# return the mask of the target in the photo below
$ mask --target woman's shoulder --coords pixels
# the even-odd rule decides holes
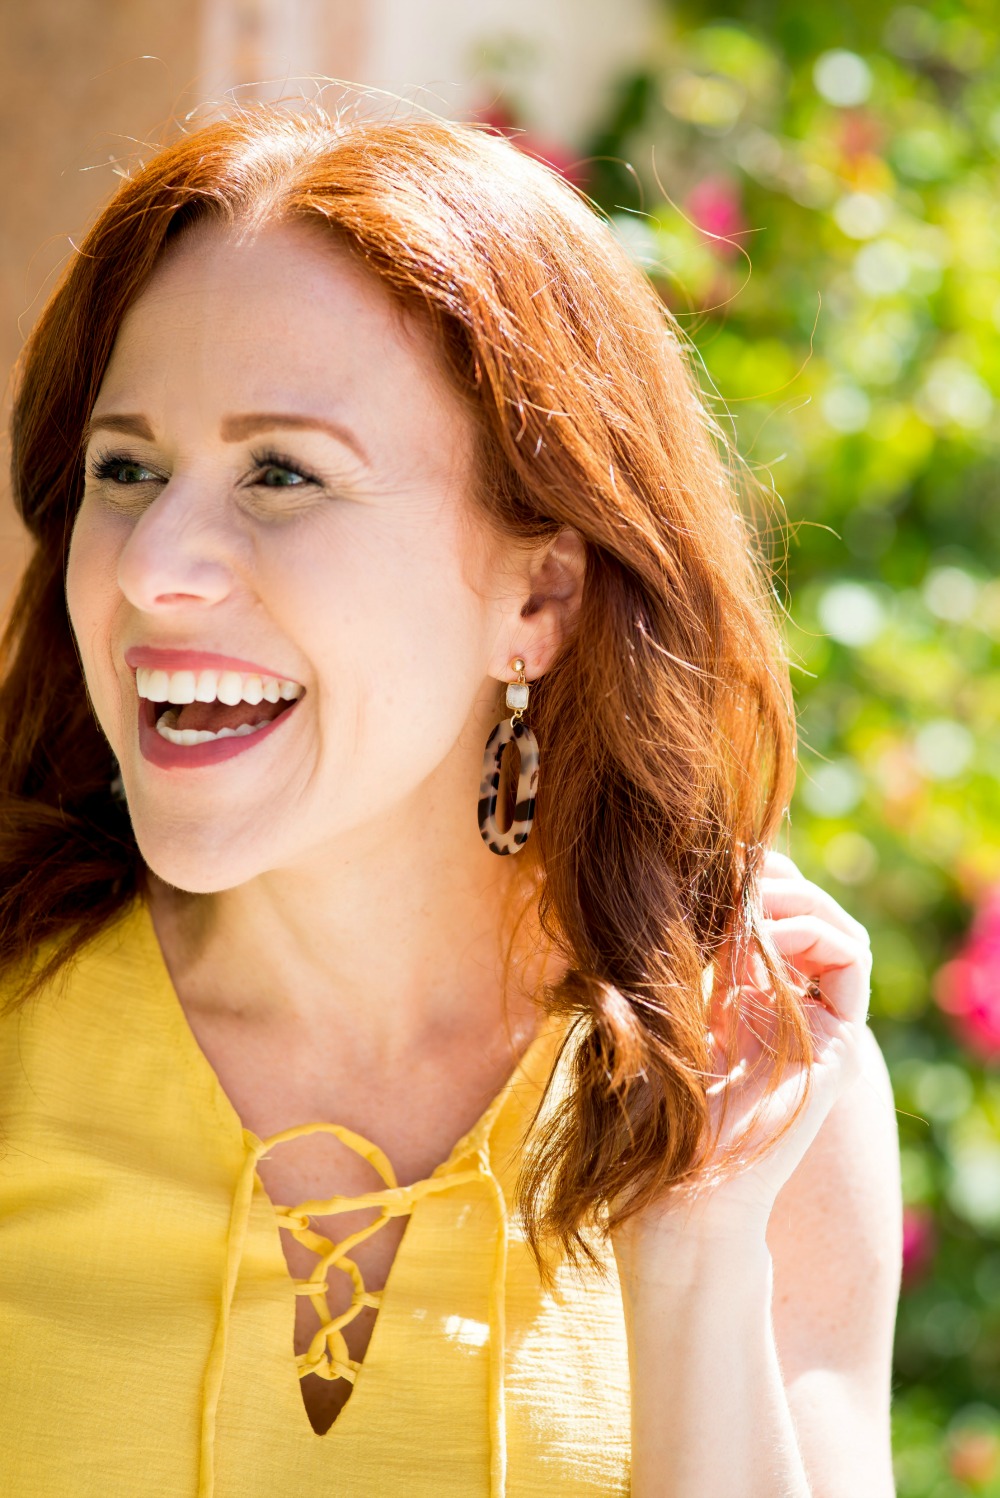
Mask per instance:
[[[56,935],[39,944],[26,960],[0,972],[0,1065],[41,1047],[72,1048],[94,1032],[120,1024],[124,997],[140,994],[156,980],[145,929],[148,923],[143,902],[133,899],[64,961],[58,959],[63,940]]]

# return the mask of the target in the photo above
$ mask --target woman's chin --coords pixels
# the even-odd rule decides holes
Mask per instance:
[[[246,855],[237,856],[233,846],[220,846],[219,828],[198,830],[174,828],[167,837],[160,828],[155,830],[134,825],[139,852],[151,873],[164,883],[178,890],[194,894],[218,893],[245,883],[268,867],[267,860]]]
[[[153,861],[144,857],[147,867],[161,882],[175,890],[194,895],[216,894],[246,882],[246,876],[228,874],[224,871],[207,869],[203,866],[194,866],[185,860],[162,858]]]

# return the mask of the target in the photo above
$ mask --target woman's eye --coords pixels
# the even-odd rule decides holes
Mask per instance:
[[[137,460],[111,455],[102,455],[91,462],[90,469],[93,478],[98,481],[109,481],[115,484],[127,486],[155,481],[157,476]]]
[[[297,488],[313,485],[318,481],[290,461],[272,453],[253,455],[256,466],[255,485],[267,488]]]
[[[302,476],[293,470],[276,465],[270,465],[262,471],[259,481],[264,487],[295,487],[301,485],[304,481]]]

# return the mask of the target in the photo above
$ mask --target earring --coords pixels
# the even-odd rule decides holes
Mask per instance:
[[[513,709],[510,719],[498,721],[486,743],[478,807],[478,820],[482,837],[491,851],[500,856],[519,852],[526,842],[533,822],[539,763],[538,742],[530,727],[522,721],[528,703],[529,687],[525,679],[525,662],[517,657],[511,664],[518,677],[518,681],[507,684],[506,705]],[[503,750],[512,738],[517,741],[520,757],[520,767],[515,809],[510,828],[501,832],[496,823],[496,806]]]

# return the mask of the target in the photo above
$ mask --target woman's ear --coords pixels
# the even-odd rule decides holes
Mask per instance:
[[[574,631],[579,613],[586,569],[586,545],[576,531],[567,526],[532,559],[527,577],[527,597],[521,606],[519,619],[514,621],[513,655],[522,657],[526,661],[529,681],[545,673]]]

